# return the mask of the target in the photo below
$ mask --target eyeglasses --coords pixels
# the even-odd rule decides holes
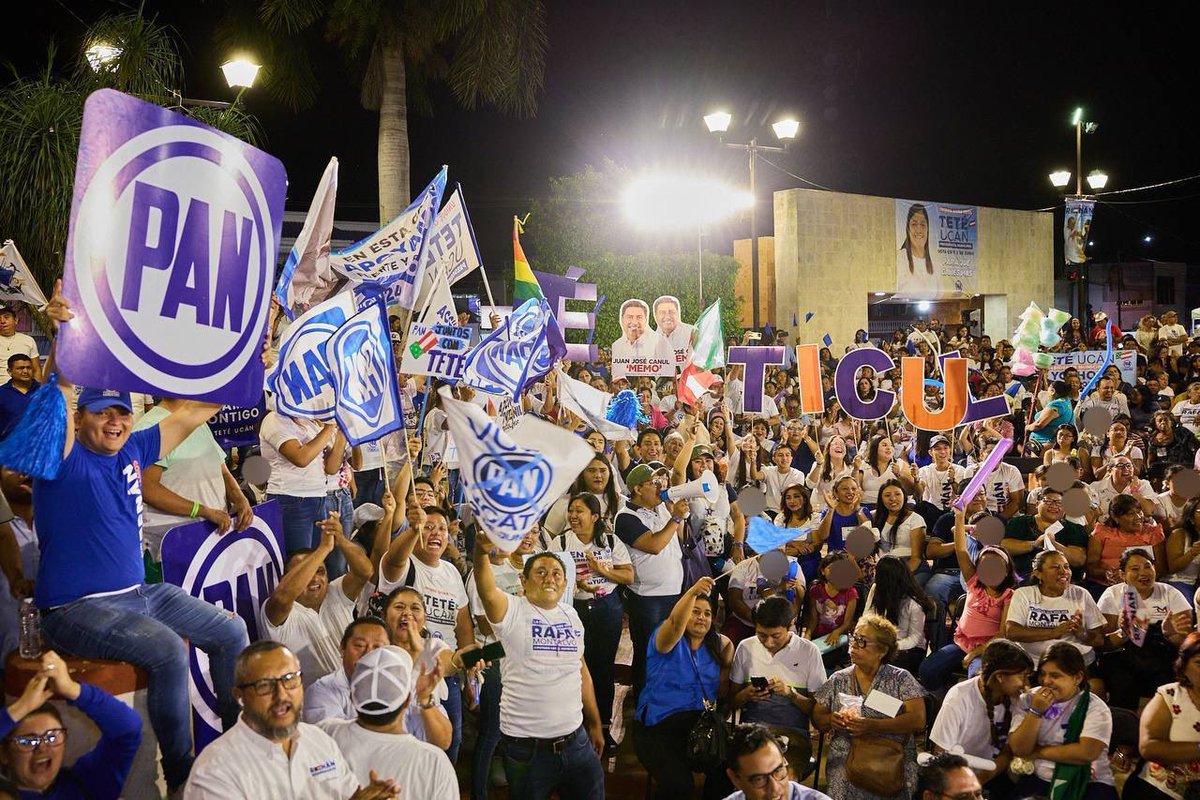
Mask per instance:
[[[1126,470],[1132,470],[1135,466],[1131,463],[1119,463],[1115,464],[1115,469]]]
[[[285,689],[294,689],[301,684],[302,671],[295,671],[286,673],[276,678],[265,678],[250,682],[238,684],[236,688],[243,689],[251,688],[256,696],[267,696],[274,693],[276,685],[280,685]]]
[[[874,641],[863,636],[855,634],[849,637],[849,641],[854,647],[862,649],[876,643]]]
[[[59,747],[65,743],[67,736],[66,728],[54,728],[35,735],[15,736],[10,739],[21,750],[31,751],[42,745],[49,747]]]
[[[779,782],[785,782],[788,778],[788,765],[785,761],[769,773],[756,773],[745,776],[744,780],[752,787],[756,789],[761,789],[766,787],[770,781]]]
[[[1064,504],[1061,498],[1053,499],[1047,497],[1043,497],[1041,501],[1044,505],[1055,507],[1060,507]]]

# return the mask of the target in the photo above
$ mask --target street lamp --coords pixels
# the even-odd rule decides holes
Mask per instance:
[[[748,143],[737,143],[725,141],[725,135],[732,120],[732,115],[724,111],[716,111],[705,116],[704,121],[710,133],[717,133],[724,145],[748,153],[750,184],[750,220],[751,224],[750,243],[751,254],[752,314],[753,327],[757,329],[760,325],[759,294],[759,257],[757,245],[757,218],[756,161],[762,152],[786,152],[791,142],[798,133],[800,123],[792,118],[781,119],[772,124],[772,128],[778,140],[782,142],[782,146],[759,145],[756,137],[752,137]]]
[[[245,90],[252,87],[261,66],[244,57],[240,57],[229,60],[220,66],[230,88],[240,88],[232,104],[236,106]]]
[[[1087,176],[1087,182],[1090,188],[1094,191],[1100,191],[1106,186],[1108,178],[1107,174],[1099,170],[1094,170]]]
[[[107,69],[114,65],[122,53],[122,49],[103,41],[96,41],[85,50],[85,57],[89,65],[94,72],[99,72],[103,69]]]
[[[626,217],[640,227],[654,230],[687,229],[696,226],[698,233],[699,272],[699,306],[703,309],[702,236],[703,226],[715,222],[752,205],[752,195],[711,178],[695,175],[661,173],[644,176],[634,181],[623,193],[622,203]]]
[[[1082,138],[1084,133],[1092,134],[1099,128],[1097,123],[1083,120],[1084,110],[1079,106],[1073,113],[1071,123],[1075,130],[1076,152],[1076,166],[1075,171],[1076,191],[1072,199],[1086,199],[1090,196],[1083,193]],[[1077,292],[1078,314],[1082,315],[1086,309],[1086,288],[1083,265],[1079,264],[1077,274]],[[1094,192],[1100,191],[1107,185],[1108,175],[1100,170],[1092,170],[1087,176],[1088,187]],[[1049,174],[1050,181],[1055,188],[1064,189],[1070,184],[1071,172],[1062,168]]]

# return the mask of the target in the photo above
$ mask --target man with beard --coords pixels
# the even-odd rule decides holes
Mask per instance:
[[[300,722],[304,695],[299,662],[292,652],[277,642],[262,640],[242,650],[235,665],[235,696],[242,710],[236,724],[204,750],[196,760],[184,792],[185,800],[226,800],[271,798],[275,800],[396,800],[400,790],[392,781],[381,781],[371,772],[369,785],[360,788],[336,742],[316,726]]]

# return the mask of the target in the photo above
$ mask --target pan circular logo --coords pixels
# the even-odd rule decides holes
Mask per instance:
[[[201,394],[225,387],[259,354],[261,335],[269,309],[275,242],[266,189],[243,153],[244,144],[215,131],[191,125],[166,125],[134,136],[108,155],[95,170],[78,202],[71,252],[81,304],[96,333],[115,358],[140,377],[183,394]]]
[[[553,469],[547,460],[539,454],[510,451],[502,454],[485,453],[474,460],[472,471],[474,482],[483,491],[479,492],[481,503],[500,514],[507,515],[527,508],[542,501],[549,489],[553,479]]]

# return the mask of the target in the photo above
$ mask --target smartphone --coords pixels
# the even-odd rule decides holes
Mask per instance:
[[[757,689],[764,690],[768,688],[769,684],[767,678],[760,676],[752,676],[749,681],[753,687]]]
[[[493,662],[504,657],[505,653],[502,644],[498,641],[480,648],[463,653],[462,660],[465,669],[469,670],[481,661]]]
[[[752,331],[747,334],[747,340],[754,341],[761,340],[762,336],[760,332]]]

